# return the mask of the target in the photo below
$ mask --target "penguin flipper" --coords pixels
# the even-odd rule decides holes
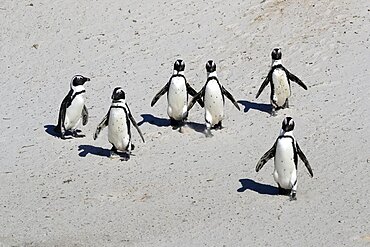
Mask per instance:
[[[268,84],[269,83],[272,72],[272,71],[271,69],[269,73],[263,82],[262,83],[256,95],[256,99],[258,98],[264,89]]]
[[[82,112],[82,123],[84,127],[88,122],[88,111],[86,105],[84,105]]]
[[[288,71],[288,70],[284,68],[284,71],[285,69],[287,76],[288,74],[288,79],[295,82],[299,85],[306,90],[307,90],[307,86],[296,76]]]
[[[168,91],[170,82],[168,82],[155,96],[151,102],[151,107],[153,107],[162,95],[163,95]]]
[[[231,94],[232,93],[228,92],[222,85],[222,93],[233,103],[236,108],[240,111],[240,108],[238,104],[234,98]]]
[[[205,85],[199,92],[195,94],[190,102],[189,102],[187,110],[190,111],[190,110],[198,99],[201,99],[204,94],[205,89]],[[200,106],[204,107],[204,103],[202,100],[203,106],[202,105]]]
[[[196,89],[194,89],[186,82],[187,93],[189,94],[193,97],[198,93],[194,90]],[[198,98],[197,101],[202,108],[204,107],[204,103],[202,99],[200,98]]]
[[[58,123],[55,129],[54,130],[59,133],[61,134],[61,138],[64,138],[65,124],[64,126],[65,121],[66,113],[67,108],[71,105],[71,99],[73,92],[74,91],[70,90],[66,97],[63,100],[60,107],[58,119]]]
[[[93,139],[96,140],[98,136],[102,129],[106,127],[107,125],[108,127],[109,121],[110,109],[107,114],[104,117],[97,127],[97,128],[93,136]]]
[[[311,167],[306,157],[300,148],[298,144],[298,142],[296,142],[297,152],[300,158],[304,163],[307,169],[310,174],[311,177],[313,177],[313,172]]]
[[[126,106],[128,110],[128,114],[129,118],[133,125],[135,127],[139,134],[144,144],[145,142],[145,141],[142,133],[138,125],[133,117],[129,108],[127,104],[126,105]]]
[[[262,169],[262,168],[265,164],[269,160],[274,157],[276,149],[276,141],[270,150],[269,150],[262,156],[257,164],[255,169],[256,171],[257,172]]]

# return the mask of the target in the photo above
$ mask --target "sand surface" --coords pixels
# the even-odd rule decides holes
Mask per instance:
[[[370,246],[370,77],[369,70],[370,6],[368,0],[350,1],[295,1],[291,0],[225,1],[214,0],[104,1],[41,0],[29,1],[2,0],[0,4],[0,83],[1,87],[0,122],[0,246],[324,246]],[[241,112],[226,100],[224,130],[214,132],[214,138],[206,138],[202,132],[204,127],[203,110],[196,104],[189,114],[189,126],[181,133],[171,129],[166,112],[166,97],[161,98],[152,109],[149,102],[170,77],[174,61],[180,57],[185,61],[187,80],[198,91],[206,80],[205,63],[211,58],[217,63],[219,79],[241,104]],[[289,114],[296,122],[295,136],[313,168],[314,178],[310,178],[302,162],[298,163],[298,201],[290,202],[288,197],[276,195],[277,189],[272,176],[273,166],[272,160],[257,174],[254,169],[258,160],[273,144],[279,132],[282,120]],[[96,141],[91,138],[96,126],[109,108],[111,92],[117,85],[125,89],[131,110],[145,136],[146,143],[142,143],[138,134],[133,129],[133,137],[136,148],[130,160],[126,162],[108,159],[110,146],[105,129]],[[86,86],[86,102],[90,115],[89,123],[81,130],[87,137],[62,141],[49,133],[57,121],[59,105],[69,89],[70,80],[74,74],[82,74],[92,79]],[[307,84],[308,92],[293,83],[289,109],[278,112],[276,118],[269,115],[269,88],[256,100],[255,95],[269,69],[271,49],[277,46],[282,48],[284,65]]]

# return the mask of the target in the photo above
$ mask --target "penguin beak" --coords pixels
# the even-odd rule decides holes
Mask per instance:
[[[90,81],[90,78],[85,77],[86,79],[86,81]]]

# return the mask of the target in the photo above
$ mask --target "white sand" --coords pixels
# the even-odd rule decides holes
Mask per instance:
[[[291,0],[243,1],[194,0],[126,1],[23,1],[3,0],[0,4],[1,137],[0,170],[0,246],[323,246],[370,246],[370,112],[369,35],[370,25],[370,7],[367,0],[353,1],[295,1]],[[152,109],[149,102],[171,75],[173,63],[178,58],[185,59],[187,80],[197,91],[202,87],[206,77],[205,64],[209,58],[217,62],[219,79],[237,100],[245,101],[239,113],[230,102],[226,102],[225,130],[213,132],[215,137],[208,139],[200,132],[204,126],[203,111],[197,104],[190,113],[189,120],[193,124],[182,134],[167,127],[166,100],[163,96]],[[296,121],[295,134],[314,171],[314,179],[310,178],[301,161],[299,165],[297,202],[290,202],[286,196],[271,195],[277,190],[272,176],[273,164],[271,160],[258,174],[254,171],[257,161],[273,144],[285,115],[291,115]],[[143,144],[134,129],[135,154],[127,163],[105,157],[110,147],[105,129],[96,142],[91,139],[96,126],[109,108],[112,89],[117,86],[124,87],[133,115],[140,124],[147,142]],[[44,130],[56,124],[59,106],[68,89],[70,80],[77,72],[92,78],[86,86],[86,100],[90,115],[89,124],[82,129],[87,138],[62,141]],[[284,65],[308,85],[309,90],[305,91],[296,84],[292,85],[291,108],[279,112],[276,118],[264,111],[269,103],[269,88],[255,101],[255,95],[269,69],[271,48],[282,47]],[[153,121],[142,122],[141,113]]]

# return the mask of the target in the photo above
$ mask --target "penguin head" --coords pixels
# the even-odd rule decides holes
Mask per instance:
[[[287,132],[291,131],[293,130],[295,125],[294,121],[291,117],[287,117],[283,120],[282,125],[282,131]]]
[[[281,60],[282,56],[281,49],[279,48],[274,48],[271,53],[272,60]]]
[[[72,78],[72,82],[71,83],[73,87],[76,87],[82,85],[87,81],[90,81],[90,78],[85,77],[81,75],[76,75]]]
[[[211,73],[216,71],[216,65],[213,60],[209,60],[206,64],[206,69],[207,73]]]
[[[174,72],[178,72],[177,73],[181,72],[185,70],[185,64],[183,60],[179,59],[174,63]]]
[[[121,100],[125,100],[125,93],[121,87],[116,87],[113,91],[112,96],[112,100],[116,101]]]

